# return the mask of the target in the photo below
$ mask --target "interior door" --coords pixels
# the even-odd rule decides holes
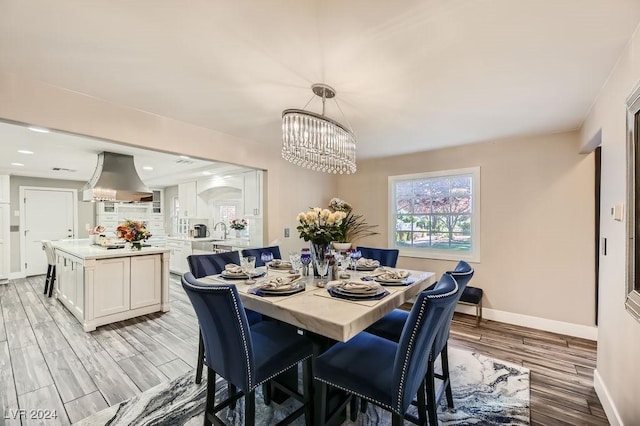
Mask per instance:
[[[24,215],[24,230],[23,235],[25,259],[25,271],[27,276],[45,274],[47,270],[47,260],[41,244],[41,240],[54,240],[72,238],[76,235],[75,224],[75,203],[76,191],[60,189],[53,190],[43,189],[24,189],[24,202],[22,214]]]

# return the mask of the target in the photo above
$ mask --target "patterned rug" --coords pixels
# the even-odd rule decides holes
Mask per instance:
[[[441,425],[529,425],[529,369],[467,351],[449,348],[449,358],[455,409],[448,409],[444,397],[438,410],[438,420]],[[190,372],[172,381],[156,386],[129,400],[104,410],[83,420],[77,424],[87,426],[92,425],[202,425],[206,392],[206,378],[200,386],[194,383],[194,372]],[[273,404],[264,406],[259,388],[256,393],[256,423],[260,425],[273,425],[300,405],[297,401],[289,401],[282,405]],[[356,422],[344,421],[343,425],[391,425],[390,413],[369,404],[366,413],[360,415]],[[224,410],[218,415],[232,425],[243,425],[243,403],[241,399],[234,410]],[[226,383],[218,379],[217,386],[221,393],[226,393]],[[293,424],[304,425],[303,417]]]

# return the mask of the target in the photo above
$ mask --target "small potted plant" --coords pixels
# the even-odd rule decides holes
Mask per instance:
[[[333,198],[329,204],[329,209],[334,212],[342,212],[346,215],[340,224],[340,234],[334,239],[333,244],[334,249],[340,251],[345,251],[349,249],[354,242],[358,239],[379,234],[379,233],[373,230],[379,225],[368,225],[363,216],[354,213],[351,205],[347,202],[338,198]]]
[[[241,236],[241,231],[242,231],[247,227],[247,223],[246,219],[242,218],[244,219],[232,219],[230,222],[230,228],[236,231],[236,238],[240,238]]]

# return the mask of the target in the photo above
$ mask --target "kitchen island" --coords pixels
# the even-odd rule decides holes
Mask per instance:
[[[165,312],[169,311],[169,249],[160,247],[144,247],[139,251],[126,248],[108,249],[88,244],[88,240],[61,240],[52,242],[55,249],[56,265],[56,296],[81,323],[85,331],[91,331],[100,326],[159,311]]]

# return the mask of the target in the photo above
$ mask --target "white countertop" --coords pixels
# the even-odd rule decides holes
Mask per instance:
[[[79,258],[86,259],[101,259],[156,254],[169,253],[171,249],[162,247],[144,247],[140,250],[131,250],[126,248],[116,249],[107,249],[94,245],[90,245],[88,239],[76,239],[74,240],[62,240],[52,241],[54,248],[70,254]]]
[[[255,244],[252,244],[248,239],[242,239],[230,238],[222,240],[221,239],[212,237],[194,238],[178,236],[171,236],[166,238],[169,240],[191,242],[210,242],[217,245],[222,246],[228,246],[242,248],[255,248],[260,247]]]

